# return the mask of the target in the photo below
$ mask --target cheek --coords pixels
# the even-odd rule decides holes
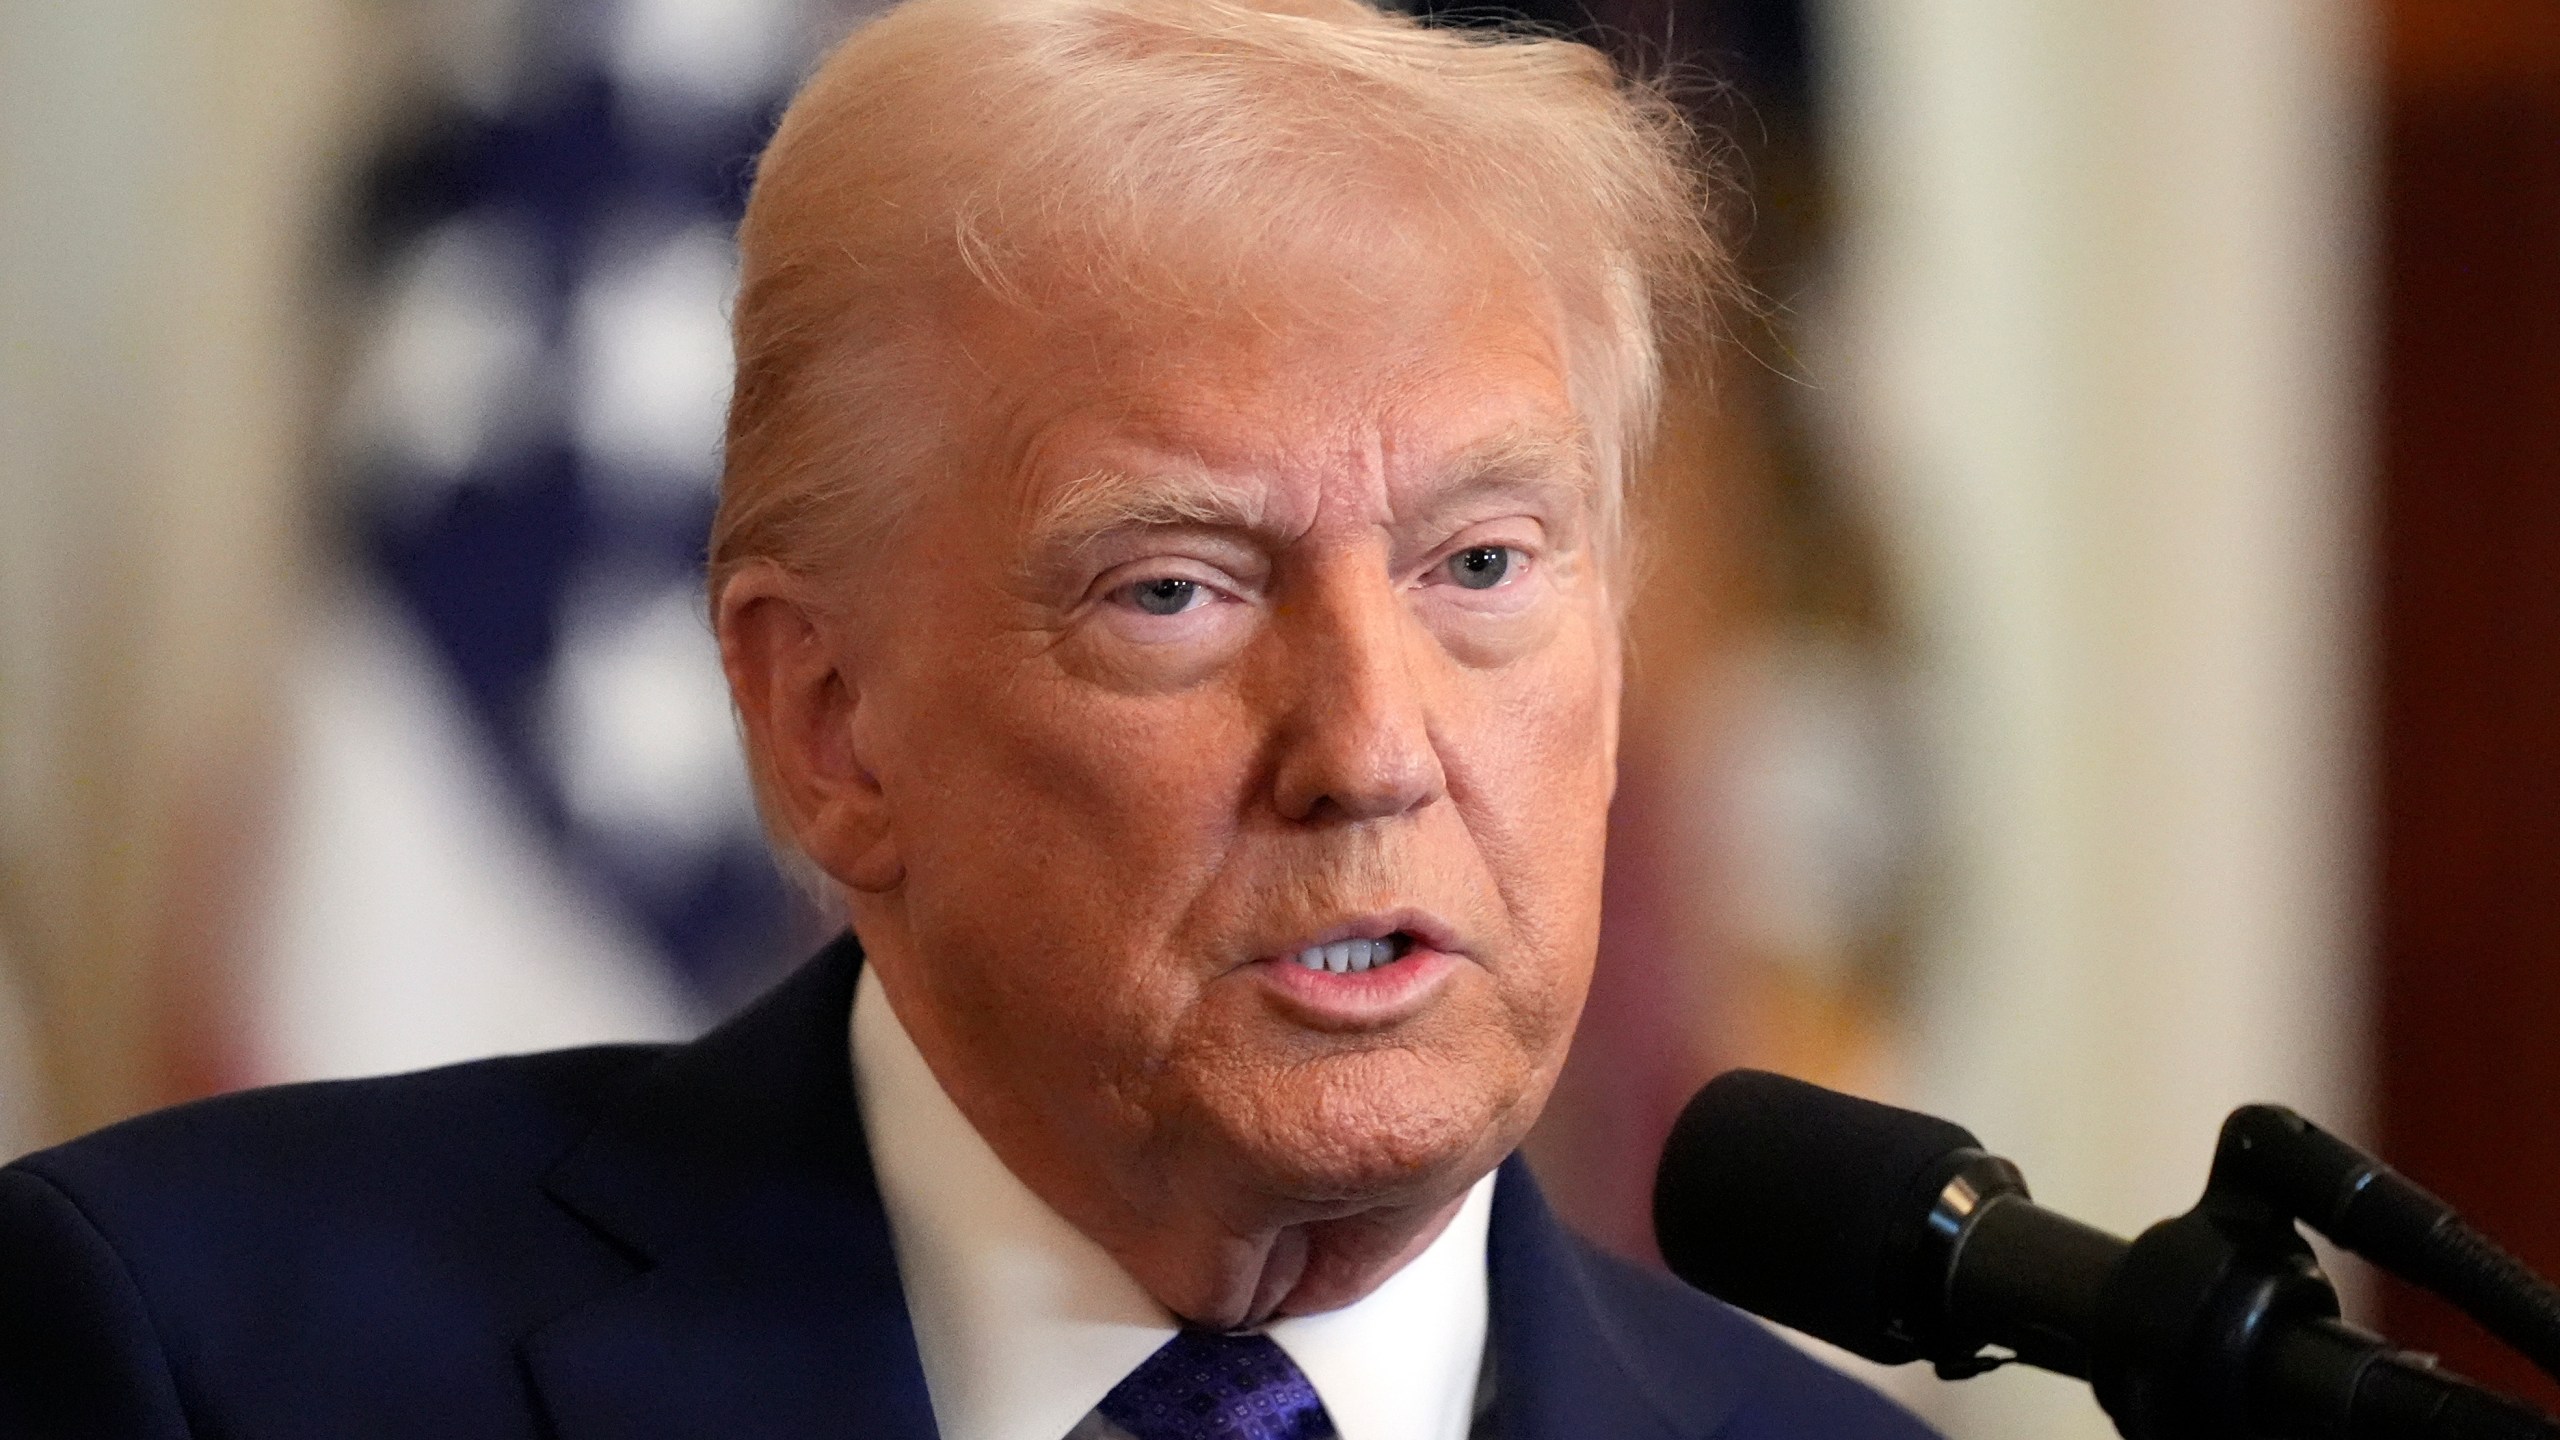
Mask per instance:
[[[1004,688],[955,762],[975,765],[1010,822],[1030,826],[1049,841],[1109,863],[1141,884],[1198,859],[1231,827],[1255,746],[1254,728],[1226,689],[1206,685],[1180,694],[1129,696],[1077,683],[1031,679]]]
[[[1536,658],[1476,677],[1466,703],[1454,708],[1448,762],[1454,798],[1501,888],[1523,921],[1596,928],[1603,843],[1614,784],[1618,690],[1615,648],[1606,634],[1575,628]]]
[[[940,1010],[973,1050],[1053,1093],[1102,1102],[1067,1107],[1051,1118],[1071,1129],[1125,1127],[1126,1084],[1159,1068],[1196,1003],[1202,977],[1179,945],[1199,894],[1212,884],[1229,844],[1235,778],[1226,745],[1205,741],[1230,723],[1211,706],[1124,703],[1016,678],[1009,684],[972,686],[978,707],[950,714],[920,751],[927,772],[950,780],[903,796],[896,822],[907,863],[902,899],[906,923]],[[1095,1076],[1117,1077],[1097,1092]]]
[[[914,717],[916,773],[931,778],[892,796],[893,819],[907,871],[906,902],[919,941],[939,949],[1040,948],[1082,967],[1145,965],[1175,932],[1186,909],[1214,876],[1231,844],[1252,753],[1252,736],[1232,698],[1212,686],[1174,695],[1126,696],[1081,683],[1037,657],[993,675],[953,675]]]
[[[1618,693],[1614,632],[1596,625],[1559,634],[1556,645],[1509,668],[1472,675],[1444,736],[1443,751],[1457,823],[1508,921],[1508,942],[1489,974],[1507,1053],[1541,1074],[1540,1091],[1560,1064],[1585,997],[1598,944],[1607,820],[1614,783],[1614,739]]]

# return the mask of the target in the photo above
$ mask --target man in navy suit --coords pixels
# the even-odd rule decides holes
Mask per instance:
[[[1569,1042],[1596,948],[1603,827],[1615,777],[1625,472],[1650,431],[1665,336],[1697,312],[1718,269],[1677,118],[1581,46],[1429,30],[1349,0],[913,0],[858,33],[810,80],[763,158],[741,238],[737,384],[710,569],[711,605],[761,802],[778,846],[854,930],[749,1012],[694,1045],[586,1050],[227,1099],[130,1123],[0,1171],[0,1433],[54,1436],[907,1436],[970,1440],[1814,1440],[1922,1437],[1917,1422],[1706,1299],[1563,1233],[1512,1152],[1543,1104]]]

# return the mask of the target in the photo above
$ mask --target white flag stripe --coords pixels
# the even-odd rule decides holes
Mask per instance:
[[[354,593],[330,605],[299,677],[293,722],[297,764],[284,789],[283,835],[256,976],[254,1060],[264,1080],[323,1078],[416,1068],[484,1055],[615,1040],[680,1037],[696,1027],[648,945],[563,881],[553,852],[530,833],[472,743],[463,718],[415,638],[372,598]]]

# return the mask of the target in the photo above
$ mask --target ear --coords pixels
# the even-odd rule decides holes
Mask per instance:
[[[829,623],[799,580],[771,562],[757,561],[740,569],[722,588],[714,616],[726,678],[742,722],[750,762],[769,823],[837,881],[856,890],[879,892],[894,888],[904,877],[882,788],[864,752],[862,695],[838,625]]]

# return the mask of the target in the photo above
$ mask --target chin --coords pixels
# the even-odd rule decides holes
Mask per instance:
[[[1288,1067],[1268,1084],[1212,1089],[1213,1123],[1236,1174],[1249,1188],[1335,1217],[1383,1206],[1441,1203],[1464,1188],[1516,1147],[1537,1110],[1515,1067],[1496,1073],[1439,1062],[1411,1050],[1398,1049],[1339,1055]],[[1215,1106],[1219,1094],[1237,1097],[1243,1104]]]

